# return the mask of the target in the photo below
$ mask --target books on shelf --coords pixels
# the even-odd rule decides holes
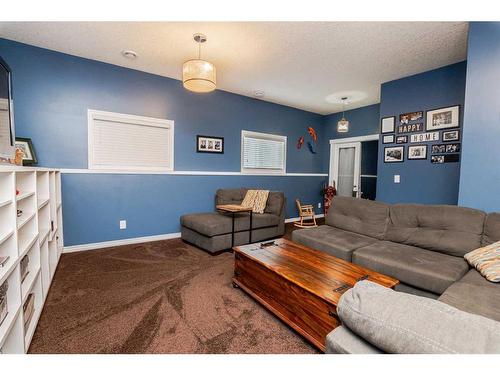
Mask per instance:
[[[30,293],[28,297],[23,306],[24,326],[26,331],[28,327],[34,312],[34,302],[35,298],[34,297],[34,293]]]
[[[0,326],[8,314],[7,301],[8,281],[5,281],[0,287]]]

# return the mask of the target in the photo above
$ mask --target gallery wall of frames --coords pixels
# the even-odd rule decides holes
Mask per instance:
[[[459,162],[461,146],[460,139],[460,105],[424,111],[417,111],[381,118],[381,126],[382,142],[384,146],[384,163],[399,163],[407,161],[425,161],[434,164],[439,164]]]

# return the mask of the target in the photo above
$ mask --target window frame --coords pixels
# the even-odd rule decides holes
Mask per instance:
[[[252,131],[242,130],[241,133],[241,168],[240,170],[242,174],[254,174],[277,175],[285,175],[287,170],[287,136],[280,135],[268,133],[256,132]],[[263,168],[244,168],[244,141],[245,137],[259,138],[266,140],[280,141],[284,143],[283,156],[283,169],[279,170]]]
[[[96,110],[88,109],[88,169],[93,170],[124,171],[145,171],[170,172],[174,172],[174,121],[170,120],[141,116]],[[171,147],[168,154],[168,162],[169,166],[167,168],[155,166],[111,166],[113,167],[96,165],[94,158],[94,149],[93,138],[95,127],[94,120],[100,120],[126,123],[141,126],[145,126],[162,128],[170,130],[168,134],[168,142]]]

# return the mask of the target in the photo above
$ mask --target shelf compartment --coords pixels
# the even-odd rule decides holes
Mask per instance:
[[[15,194],[15,179],[14,172],[0,172],[0,203],[1,206],[9,204],[5,202],[12,202],[14,198]]]
[[[37,206],[38,210],[39,210],[47,205],[49,202],[50,201],[49,198],[44,198],[46,199],[37,199]]]
[[[22,200],[30,197],[35,195],[35,193],[33,190],[32,192],[28,192],[20,194],[16,196],[16,201],[18,201],[18,202]]]
[[[8,239],[4,241],[0,244],[0,260],[2,261],[2,265],[0,265],[0,285],[7,278],[14,267],[18,259],[17,248],[14,237],[12,232]]]
[[[19,218],[17,218],[17,229],[19,230],[32,219],[35,217],[36,213],[35,212],[32,212],[28,213],[24,213],[22,214],[24,215]]]
[[[9,232],[2,235],[0,235],[0,245],[4,243],[6,241],[14,234],[14,230],[13,230],[9,231]]]
[[[32,314],[31,318],[28,324],[25,328],[25,347],[25,351],[27,352],[36,328],[41,313],[44,300],[42,290],[42,285],[41,280],[40,273],[38,273],[36,278],[31,289],[28,293],[28,295],[32,293],[34,296],[34,310]]]
[[[38,233],[29,232],[25,233],[23,231],[18,237],[18,247],[20,252],[19,256],[20,260],[31,248],[34,244],[37,239],[38,235]]]
[[[0,208],[6,206],[10,204],[12,204],[13,200],[12,199],[8,199],[4,201],[0,201]]]
[[[52,280],[54,274],[56,269],[59,257],[58,258],[57,242],[53,240],[48,242],[49,261],[50,279]]]
[[[14,317],[13,323],[9,331],[7,332],[3,342],[0,346],[1,350],[3,354],[17,354],[25,352],[24,329],[22,319],[22,317],[19,310]]]
[[[6,281],[8,282],[7,299],[7,307],[8,311],[7,315],[3,321],[0,326],[0,347],[2,346],[17,316],[21,307],[20,282],[20,277],[19,266],[18,264],[12,273],[9,276]]]

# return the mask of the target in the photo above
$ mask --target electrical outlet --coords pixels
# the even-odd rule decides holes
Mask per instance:
[[[119,226],[121,230],[126,229],[127,224],[126,221],[127,220],[120,220],[119,225]]]
[[[318,205],[318,209],[319,209],[323,206],[322,205],[321,203],[318,203],[317,207]]]

